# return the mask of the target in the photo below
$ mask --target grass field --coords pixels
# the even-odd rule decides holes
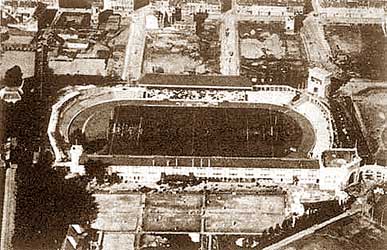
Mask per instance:
[[[324,27],[325,35],[331,48],[335,63],[346,72],[359,78],[376,79],[380,79],[387,80],[387,75],[385,70],[386,66],[386,46],[387,40],[384,35],[381,26],[371,25],[329,25]],[[348,60],[336,58],[335,55],[344,56],[348,56]]]
[[[383,165],[387,163],[387,99],[387,89],[374,89],[376,90],[371,90],[361,95],[361,101],[355,101],[360,110],[363,122],[366,127],[369,143],[371,147],[371,151],[375,154],[375,159],[378,163]]]
[[[303,132],[298,122],[284,113],[269,109],[255,108],[205,108],[183,107],[127,106],[120,106],[115,108],[115,112],[110,131],[109,142],[102,153],[120,155],[160,155],[191,156],[222,156],[253,157],[284,157],[291,153],[290,148],[299,148],[302,140]]]

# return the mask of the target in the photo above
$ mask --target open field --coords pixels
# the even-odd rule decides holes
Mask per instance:
[[[146,208],[144,211],[143,230],[148,231],[153,231],[160,232],[164,231],[169,232],[169,231],[186,232],[200,232],[201,220],[200,210],[198,209],[193,210],[180,208],[171,208],[159,207],[157,208]]]
[[[94,222],[93,227],[100,230],[111,231],[133,231],[137,228],[139,220],[142,215],[141,200],[141,194],[127,194],[123,195],[119,194],[95,194],[94,196],[98,205],[98,211],[97,220]]]
[[[202,207],[203,196],[202,195],[197,193],[187,194],[182,194],[162,193],[151,193],[153,194],[148,194],[146,198],[146,206],[157,207],[163,207],[172,208],[177,207],[191,209],[197,209],[201,207]]]
[[[387,164],[387,119],[386,121],[387,113],[387,88],[381,88],[379,89],[372,89],[363,93],[356,97],[356,103],[360,110],[363,122],[366,128],[369,139],[369,143],[371,146],[371,152],[375,154],[375,159],[378,163],[383,165]]]
[[[302,148],[301,144],[303,132],[298,122],[289,116],[274,109],[248,108],[211,108],[135,106],[119,106],[115,108],[114,121],[111,125],[108,147],[101,154],[130,155],[157,155],[216,156],[263,157],[267,156],[282,157],[290,154],[289,148]],[[311,149],[307,147],[306,152]]]
[[[204,30],[201,34],[197,35],[193,33],[174,32],[166,33],[148,33],[146,40],[143,68],[143,72],[148,73],[157,73],[178,74],[189,73],[206,74],[210,73],[211,74],[219,72],[219,57],[220,53],[219,30],[219,23],[205,23]]]
[[[135,240],[135,234],[116,232],[105,232],[104,235],[102,246],[103,249],[119,249],[134,250]]]
[[[271,195],[259,196],[252,194],[243,194],[235,195],[230,193],[210,194],[206,201],[206,209],[205,230],[211,232],[234,232],[232,233],[245,232],[256,233],[282,222],[285,216],[284,213],[285,207],[284,196],[278,195]]]
[[[300,36],[296,34],[292,35],[285,34],[284,23],[278,22],[268,24],[261,22],[245,22],[239,22],[240,55],[241,59],[241,75],[246,76],[254,83],[259,84],[280,84],[289,85],[295,87],[302,85],[306,78],[306,57],[302,41]]]
[[[312,125],[301,115],[284,107],[265,104],[220,104],[215,107],[203,107],[199,108],[175,106],[171,101],[168,106],[162,106],[154,101],[143,102],[135,101],[121,101],[97,105],[84,110],[73,119],[69,127],[70,140],[76,130],[84,131],[86,138],[84,144],[87,153],[126,155],[162,155],[185,156],[212,156],[245,157],[305,157],[314,145],[315,137]],[[172,138],[177,143],[171,144]],[[236,147],[243,150],[236,151]]]
[[[156,232],[154,233],[166,232],[189,233],[187,232],[236,233],[259,233],[283,221],[285,214],[285,198],[284,194],[272,193],[263,194],[244,192],[217,192],[213,191],[206,194],[199,192],[173,192],[157,193],[95,194],[97,204],[99,210],[96,222],[93,223],[92,227],[98,229],[113,232],[123,232],[132,233],[141,231],[145,233]]]
[[[201,215],[200,211],[202,204],[203,196],[198,193],[175,194],[171,193],[155,193],[146,195],[146,207],[144,213],[143,227],[145,231],[177,231],[196,232],[200,231],[201,223]]]
[[[385,69],[387,64],[386,49],[387,40],[383,33],[381,26],[377,25],[328,25],[324,27],[325,36],[332,50],[332,61],[349,75],[353,77],[358,77],[372,79],[387,80],[387,75]]]
[[[164,250],[162,249],[171,250],[196,250],[200,248],[200,243],[191,241],[193,240],[189,235],[185,234],[143,234],[141,238],[141,249],[146,250]]]

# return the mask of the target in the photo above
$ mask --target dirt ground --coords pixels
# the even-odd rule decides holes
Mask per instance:
[[[256,39],[241,39],[240,44],[241,42],[241,56],[246,58],[255,59],[259,58],[266,54],[274,56],[277,59],[282,59],[285,55],[285,47],[278,34],[271,34],[267,32],[263,32],[261,36],[263,41]]]
[[[219,62],[220,46],[218,30],[219,23],[205,23],[205,34],[197,35],[192,32],[182,32],[178,31],[174,32],[155,32],[147,34],[143,67],[143,71],[146,73],[160,73],[177,74],[190,73],[194,72],[198,74],[216,73],[219,69]]]
[[[387,79],[387,75],[385,68],[387,64],[387,60],[385,51],[387,40],[383,33],[381,26],[369,25],[330,25],[324,27],[325,36],[332,50],[332,61],[345,72],[353,77],[359,77],[377,80]]]
[[[360,99],[356,103],[360,110],[362,117],[364,123],[371,141],[372,150],[375,154],[376,161],[381,164],[387,164],[387,100],[387,88],[382,89],[377,89],[371,90],[357,97],[356,99]]]

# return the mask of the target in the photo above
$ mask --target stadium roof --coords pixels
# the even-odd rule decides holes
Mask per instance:
[[[319,161],[311,159],[276,158],[229,157],[184,157],[175,156],[177,157],[169,156],[138,156],[116,155],[113,156],[109,155],[89,155],[83,160],[87,161],[88,159],[98,161],[98,160],[110,165],[139,166],[166,166],[193,167],[191,166],[200,167],[217,167],[240,168],[249,168],[294,169],[319,169]]]
[[[157,74],[147,74],[141,78],[138,83],[139,85],[150,86],[180,87],[196,87],[201,88],[205,87],[214,88],[240,88],[249,89],[252,87],[252,83],[247,78],[239,76],[224,76],[184,75]]]

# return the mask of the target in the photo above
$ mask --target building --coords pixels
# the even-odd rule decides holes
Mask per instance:
[[[284,18],[290,15],[299,15],[303,14],[304,10],[304,0],[291,0],[287,1],[277,0],[272,1],[270,0],[236,0],[236,13],[243,15],[265,17],[279,17]]]
[[[192,16],[199,13],[207,13],[211,17],[215,17],[219,16],[222,12],[222,1],[218,0],[156,0],[151,3],[151,5],[154,9],[162,13],[166,13],[170,16],[177,11],[180,12],[181,10],[181,15],[183,19],[187,17]]]
[[[307,91],[312,94],[322,98],[326,98],[328,96],[331,83],[331,78],[332,74],[329,72],[327,70],[315,67],[316,68],[309,69],[309,73],[307,87]]]
[[[95,236],[93,234],[93,236],[88,233],[92,231],[91,229],[87,229],[77,224],[71,224],[68,228],[66,236],[63,243],[62,242],[61,250],[83,250],[96,249],[94,250],[100,249],[100,246],[102,242],[102,238],[103,234],[102,232],[97,232]]]
[[[199,179],[210,181],[233,182],[255,182],[263,184],[299,184],[316,185],[322,190],[335,191],[344,189],[347,185],[359,181],[360,165],[361,158],[357,154],[356,149],[335,149],[324,152],[320,160],[298,159],[268,158],[258,158],[240,159],[229,157],[222,158],[214,157],[137,157],[114,156],[113,160],[101,156],[94,158],[90,156],[93,160],[101,160],[110,165],[108,169],[109,174],[117,174],[123,182],[144,184],[155,183],[164,175],[175,175],[194,176]]]
[[[348,185],[359,182],[360,170],[360,164],[362,159],[358,155],[356,149],[332,149],[332,150],[324,152],[320,160],[320,183],[320,188],[326,190],[334,190],[338,191],[343,190]]]
[[[21,100],[22,98],[22,94],[23,94],[22,90],[16,87],[4,87],[4,88],[0,90],[0,99],[6,102],[11,103],[15,103]]]
[[[221,14],[221,5],[222,5],[220,0],[182,0],[180,3],[181,10],[183,18],[185,16],[193,15],[199,13],[206,13],[210,16],[208,17],[216,16]]]
[[[113,12],[119,14],[124,17],[126,17],[130,15],[134,10],[134,0],[104,0],[103,5],[103,9],[106,10],[113,10]]]
[[[1,6],[3,11],[3,15],[9,15],[21,22],[24,22],[32,18],[36,8],[39,3],[47,5],[48,8],[55,8],[55,9],[59,8],[59,0],[2,0],[0,6]]]
[[[313,7],[316,12],[319,16],[321,20],[332,23],[361,23],[376,24],[380,24],[385,22],[385,12],[387,8],[387,0],[367,0],[359,1],[337,0],[313,0]]]

